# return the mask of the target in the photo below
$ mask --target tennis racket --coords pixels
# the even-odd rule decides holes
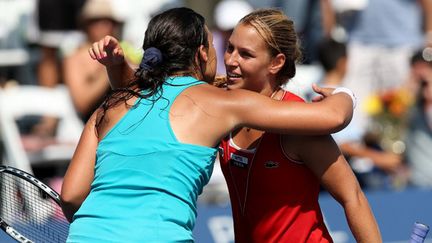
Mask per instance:
[[[68,234],[69,224],[64,216],[60,207],[60,197],[58,193],[30,174],[15,168],[7,166],[0,166],[0,228],[18,242],[26,243],[65,242]]]

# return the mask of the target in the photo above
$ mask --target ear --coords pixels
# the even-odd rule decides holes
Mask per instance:
[[[207,48],[203,45],[200,45],[198,52],[199,58],[199,60],[201,60],[205,62],[209,61],[208,60],[208,55],[207,51],[208,52]]]
[[[285,63],[286,59],[285,55],[281,53],[278,53],[272,60],[269,67],[269,72],[272,74],[276,75],[283,67]]]

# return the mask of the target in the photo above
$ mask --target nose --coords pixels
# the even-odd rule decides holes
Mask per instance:
[[[224,55],[224,61],[226,66],[238,66],[238,55],[236,51],[228,52],[227,50]]]

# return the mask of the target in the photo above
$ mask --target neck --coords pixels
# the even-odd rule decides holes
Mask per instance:
[[[179,72],[172,73],[172,74],[168,76],[171,77],[178,77],[191,76],[199,80],[200,80],[199,74],[198,76],[196,73],[189,71],[177,71]]]
[[[257,93],[260,93],[262,95],[273,98],[274,97],[275,97],[279,90],[280,92],[281,88],[280,86],[275,84],[275,82],[269,82],[269,85],[265,87],[260,91]]]

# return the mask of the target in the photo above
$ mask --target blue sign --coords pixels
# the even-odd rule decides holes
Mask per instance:
[[[427,225],[432,226],[432,189],[419,189],[415,188],[402,191],[375,191],[365,192],[379,225],[384,243],[407,243],[413,228],[414,222],[420,222]],[[234,233],[230,205],[204,205],[200,204],[198,208],[198,217],[194,232],[195,240],[196,243],[234,243]],[[322,193],[319,200],[327,224],[335,243],[354,243],[355,241],[348,227],[342,207],[327,193]],[[15,242],[7,237],[2,230],[0,233],[0,243],[11,243]],[[425,242],[432,243],[432,233],[429,234]]]
[[[377,221],[383,238],[383,242],[388,243],[407,243],[415,222],[420,222],[432,227],[432,189],[415,189],[400,191],[372,191],[364,193],[368,199]],[[197,223],[194,232],[196,243],[234,243],[233,230],[233,226],[231,216],[231,210],[229,205],[221,206],[216,206],[200,205],[198,209],[198,214]],[[344,213],[343,209],[338,202],[333,199],[328,193],[321,193],[320,198],[320,203],[324,216],[327,225],[333,238],[335,243],[354,243],[356,242],[349,229]],[[432,242],[432,233],[429,234],[425,242]]]

